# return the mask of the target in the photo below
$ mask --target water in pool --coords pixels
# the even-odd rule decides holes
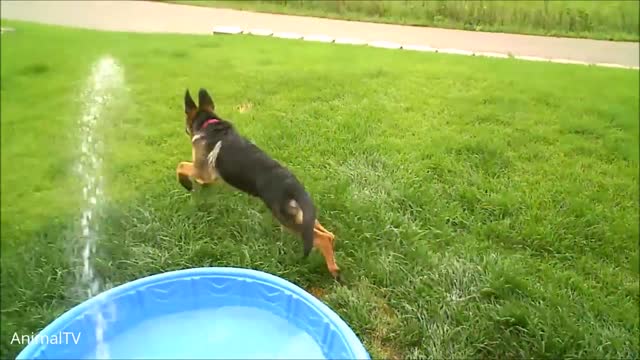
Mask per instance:
[[[312,337],[285,320],[269,312],[255,308],[235,306],[186,312],[157,318],[143,322],[108,341],[110,359],[134,359],[138,358],[157,359],[210,359],[214,358],[239,359],[326,359],[320,347]],[[96,359],[96,353],[86,355],[86,359]]]

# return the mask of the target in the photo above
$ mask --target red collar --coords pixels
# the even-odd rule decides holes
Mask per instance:
[[[204,130],[209,124],[220,122],[220,120],[219,119],[211,118],[213,119],[208,119],[203,125],[200,130]]]

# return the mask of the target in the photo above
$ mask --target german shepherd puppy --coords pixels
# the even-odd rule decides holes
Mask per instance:
[[[262,200],[283,227],[300,236],[303,240],[304,258],[308,256],[313,247],[317,247],[324,257],[329,271],[335,279],[340,280],[340,271],[335,261],[333,247],[335,236],[321,225],[317,219],[315,206],[310,196],[295,176],[286,168],[270,157],[258,147],[238,133],[232,123],[223,119],[215,113],[215,106],[211,97],[205,89],[199,89],[197,107],[187,89],[184,98],[186,125],[185,131],[191,140],[192,152],[192,162],[180,162],[177,168],[177,177],[181,185],[190,192],[193,188],[193,179],[200,184],[211,184],[219,179],[237,189]]]

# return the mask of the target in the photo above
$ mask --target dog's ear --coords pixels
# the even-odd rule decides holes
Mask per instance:
[[[190,117],[197,111],[197,107],[189,92],[188,88],[185,93],[184,99],[185,113],[186,114],[191,116],[188,117]]]
[[[199,109],[209,112],[214,112],[215,106],[213,101],[211,97],[208,93],[207,90],[201,88],[199,91]]]
[[[185,113],[185,130],[187,134],[191,134],[192,130],[193,121],[195,116],[197,112],[197,107],[190,94],[188,88],[185,93],[184,99]]]

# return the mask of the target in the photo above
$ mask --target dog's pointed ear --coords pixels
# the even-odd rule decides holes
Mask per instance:
[[[199,91],[199,109],[210,112],[214,111],[215,107],[214,103],[211,97],[205,89],[201,88]]]
[[[187,115],[191,115],[195,113],[197,111],[197,107],[189,92],[189,90],[187,89],[184,96],[184,100],[185,112]]]

